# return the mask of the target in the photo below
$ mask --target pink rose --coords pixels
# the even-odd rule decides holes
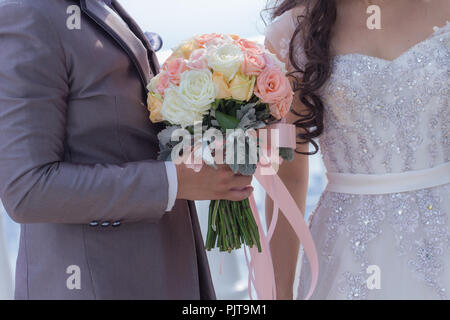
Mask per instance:
[[[258,75],[263,71],[266,66],[266,61],[263,55],[259,54],[256,53],[252,51],[246,50],[244,53],[244,60],[241,67],[242,72],[246,75],[252,76],[253,75]]]
[[[188,68],[184,59],[182,58],[177,58],[175,59],[169,60],[163,65],[163,69],[167,72],[169,79],[173,84],[178,85],[179,85],[180,81],[180,77],[183,72],[187,70],[188,70]]]
[[[263,103],[273,104],[285,100],[288,96],[292,96],[293,92],[289,81],[280,68],[273,66],[267,66],[259,76],[258,76],[255,88],[255,95],[259,97]]]
[[[235,42],[245,51],[250,51],[254,53],[255,54],[262,54],[263,52],[263,51],[262,47],[255,42],[244,39],[239,39]]]
[[[156,86],[155,85],[154,91],[162,96],[164,96],[164,94],[165,90],[169,87],[170,79],[169,81],[169,76],[167,72],[161,72],[158,76],[158,80]]]
[[[198,49],[193,51],[187,64],[187,66],[191,69],[197,69],[199,70],[208,68],[208,63],[205,53],[206,55],[206,50],[204,49]]]
[[[205,34],[197,36],[195,38],[199,45],[203,46],[208,42],[215,39],[223,39],[223,36],[220,34],[214,33],[210,33],[212,34]]]
[[[294,95],[290,94],[278,102],[271,104],[270,105],[270,112],[273,117],[278,120],[279,120],[285,117],[289,112],[293,102],[293,96]]]

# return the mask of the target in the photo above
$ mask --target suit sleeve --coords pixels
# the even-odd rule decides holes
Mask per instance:
[[[86,165],[63,162],[67,103],[69,88],[64,51],[54,27],[48,19],[35,8],[18,0],[10,0],[0,3],[0,196],[7,212],[18,223],[58,223],[83,224],[95,221],[141,221],[158,222],[165,213],[168,201],[168,181],[164,162],[150,160],[117,165],[102,163]]]

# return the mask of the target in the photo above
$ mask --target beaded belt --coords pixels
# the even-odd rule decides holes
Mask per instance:
[[[352,194],[385,194],[405,192],[435,187],[450,183],[450,161],[441,165],[429,169],[409,171],[400,173],[384,174],[359,174],[337,173],[327,172],[328,184],[325,191]]]

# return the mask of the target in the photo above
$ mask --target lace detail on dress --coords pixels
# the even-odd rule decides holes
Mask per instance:
[[[290,39],[286,38],[281,38],[279,44],[280,51],[279,52],[280,57],[284,60],[282,61],[288,61],[289,57],[289,53]]]
[[[385,173],[409,171],[432,167],[450,160],[449,128],[450,114],[448,106],[449,92],[449,69],[441,67],[450,65],[449,40],[449,24],[445,28],[441,28],[428,39],[418,44],[393,61],[355,54],[337,56],[334,61],[334,71],[322,93],[326,109],[324,122],[325,132],[319,139],[325,163],[329,171],[355,173]]]
[[[445,286],[440,279],[446,262],[443,258],[443,254],[450,251],[450,236],[448,228],[448,214],[441,208],[445,198],[450,192],[450,186],[427,189],[411,192],[382,195],[354,195],[329,192],[325,192],[319,203],[320,210],[329,209],[330,213],[325,221],[315,222],[326,224],[327,232],[321,251],[321,262],[331,266],[342,252],[336,251],[335,247],[338,237],[345,238],[352,251],[353,257],[359,268],[358,272],[345,271],[341,274],[338,283],[338,289],[349,299],[362,299],[366,297],[368,289],[366,281],[367,277],[366,269],[375,259],[370,255],[376,240],[380,238],[389,228],[395,236],[395,245],[398,257],[405,257],[408,266],[418,279],[426,282],[429,287],[433,288],[439,298],[447,300],[447,294]]]

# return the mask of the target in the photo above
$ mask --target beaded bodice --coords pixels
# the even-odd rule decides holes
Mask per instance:
[[[429,168],[450,161],[450,145],[449,126],[450,118],[449,95],[450,57],[450,22],[440,28],[436,27],[434,33],[425,40],[417,44],[392,61],[360,54],[347,54],[335,56],[333,60],[333,72],[320,92],[325,105],[324,120],[324,131],[319,140],[325,166],[329,172],[374,174],[395,173]],[[282,59],[288,61],[289,32],[283,32],[286,36],[278,38],[276,46]],[[296,54],[299,62],[305,61],[304,54],[300,48]]]
[[[334,59],[333,73],[322,91],[325,106],[324,133],[319,139],[324,161],[328,171],[351,173],[392,173],[429,168],[450,161],[450,143],[449,129],[450,118],[449,95],[450,57],[450,23],[442,28],[437,29],[430,37],[414,46],[393,61],[357,54],[338,55]]]

